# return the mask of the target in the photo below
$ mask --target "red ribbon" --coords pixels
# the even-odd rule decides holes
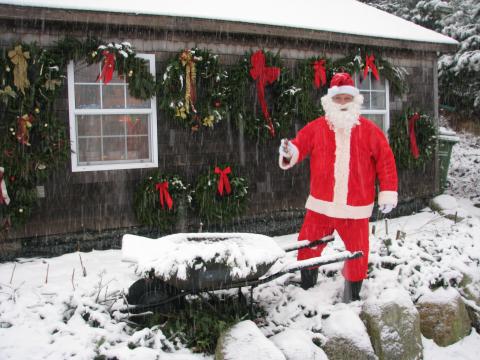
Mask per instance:
[[[314,84],[317,89],[326,84],[326,77],[325,60],[321,59],[323,60],[318,60],[313,63],[314,73]]]
[[[369,55],[371,56],[366,55],[365,67],[364,69],[363,78],[367,78],[366,77],[368,74],[370,68],[376,80],[379,80],[379,74],[374,62],[375,60],[374,55]]]
[[[104,64],[101,73],[97,76],[97,81],[101,79],[102,79],[103,83],[107,84],[112,80],[115,67],[115,58],[114,54],[106,50],[102,51],[102,55],[104,55]]]
[[[415,130],[415,122],[419,120],[421,116],[417,113],[416,113],[410,117],[408,121],[409,132],[410,142],[410,149],[413,156],[416,160],[419,156],[419,151],[416,139]]]
[[[231,168],[227,167],[223,170],[222,171],[219,167],[215,167],[215,171],[214,169],[215,174],[216,174],[220,175],[219,180],[217,185],[217,189],[220,195],[223,196],[224,190],[225,188],[226,193],[229,194],[231,193],[231,186],[227,175],[231,173]]]
[[[275,136],[275,132],[271,118],[268,112],[267,105],[265,99],[265,86],[277,80],[280,75],[280,67],[267,67],[265,63],[266,61],[265,56],[261,50],[257,50],[251,57],[251,63],[252,67],[250,70],[250,74],[252,78],[256,81],[257,91],[257,96],[261,106],[264,117],[267,122],[270,132],[273,138]]]
[[[163,209],[166,202],[169,209],[171,209],[173,205],[173,201],[168,191],[168,181],[163,181],[165,182],[158,183],[156,184],[156,188],[159,192],[159,200],[162,207]]]

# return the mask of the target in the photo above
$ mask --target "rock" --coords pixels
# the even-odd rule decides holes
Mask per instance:
[[[364,360],[371,360],[378,359],[375,354],[366,329],[364,324],[355,312],[345,305],[345,307],[332,313],[325,321],[322,327],[322,332],[328,338],[323,348],[329,360],[343,360],[347,359]]]
[[[471,322],[464,304],[458,292],[453,288],[446,289],[440,288],[433,292],[422,296],[417,303],[417,308],[420,314],[421,328],[422,334],[429,339],[433,339],[436,344],[440,346],[448,346],[460,340],[469,334],[471,330]]]
[[[247,320],[236,324],[222,334],[218,340],[215,353],[215,360],[251,360],[255,359],[270,360],[287,360],[282,352],[268,339],[263,335],[254,322]]]
[[[287,360],[328,360],[327,356],[324,351],[313,343],[312,338],[307,331],[292,329],[288,329],[280,333],[269,338],[283,353]]]
[[[423,359],[423,349],[420,328],[420,317],[418,312],[410,298],[409,294],[404,289],[387,289],[382,293],[380,297],[371,297],[363,304],[362,311],[360,315],[366,326],[371,341],[376,354],[380,360],[394,360],[399,359],[406,360]]]

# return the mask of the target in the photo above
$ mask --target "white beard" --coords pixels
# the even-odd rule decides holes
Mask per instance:
[[[321,99],[322,104],[326,114],[326,119],[331,129],[336,132],[339,129],[344,129],[349,131],[356,125],[360,124],[359,119],[361,106],[363,102],[363,95],[355,95],[352,102],[345,104],[338,104],[334,102],[331,97],[327,96],[323,96]]]

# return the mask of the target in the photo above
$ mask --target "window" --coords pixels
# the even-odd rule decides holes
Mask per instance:
[[[389,116],[389,90],[388,81],[382,77],[377,81],[370,71],[367,77],[361,83],[360,80],[359,73],[355,74],[355,85],[360,91],[364,98],[364,102],[361,110],[361,114],[373,121],[386,133],[388,130],[390,121]]]
[[[155,97],[145,101],[134,98],[129,95],[127,82],[115,73],[112,81],[106,85],[101,81],[96,82],[97,77],[101,70],[101,63],[88,65],[84,62],[75,63],[71,61],[68,66],[69,117],[72,154],[72,168],[73,172],[155,167],[158,165],[157,150],[156,103]],[[155,58],[153,54],[136,55],[146,60],[153,75],[155,74]]]

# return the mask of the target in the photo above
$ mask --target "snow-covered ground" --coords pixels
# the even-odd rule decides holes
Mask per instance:
[[[49,259],[33,258],[0,264],[0,359],[92,359],[100,354],[107,358],[130,359],[210,359],[214,357],[196,354],[165,337],[160,326],[136,331],[123,320],[120,312],[116,311],[122,304],[122,300],[112,301],[139,277],[135,274],[135,264],[122,261],[121,250],[109,250],[84,253],[73,253]],[[456,222],[428,209],[413,215],[370,224],[377,229],[371,237],[371,271],[361,293],[362,299],[382,296],[386,289],[404,288],[415,302],[422,294],[430,293],[430,284],[458,284],[463,275],[468,275],[476,284],[480,284],[480,211],[473,205],[480,202],[478,180],[480,153],[478,138],[460,134],[461,142],[455,146],[451,165],[449,193],[457,198],[458,212],[467,216]],[[254,289],[254,298],[268,311],[264,322],[259,325],[263,333],[268,336],[287,330],[301,330],[321,339],[323,330],[328,326],[327,315],[360,313],[360,301],[346,305],[339,301],[343,286],[343,279],[340,273],[341,263],[322,266],[317,285],[306,291],[299,286],[299,274],[288,274]],[[477,359],[480,352],[480,336],[473,330],[470,335],[455,344],[443,348],[424,338],[424,360],[466,359]],[[273,265],[273,272],[295,259],[295,253],[289,253]],[[326,256],[343,250],[342,241],[337,238],[325,251]],[[280,246],[295,243],[296,234],[273,238]],[[480,288],[472,288],[479,296]],[[388,263],[396,264],[392,271]],[[399,229],[402,236],[396,239]]]

